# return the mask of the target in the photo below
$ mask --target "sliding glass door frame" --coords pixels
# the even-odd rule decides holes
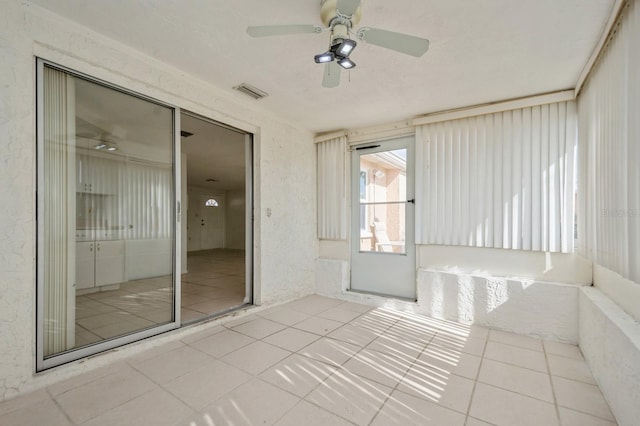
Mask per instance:
[[[36,286],[37,290],[36,319],[36,371],[41,371],[56,366],[80,359],[168,331],[179,328],[181,323],[180,312],[181,300],[181,233],[182,207],[180,203],[181,186],[180,111],[178,107],[95,78],[42,59],[36,59],[37,95],[36,109],[37,113],[37,179],[36,204],[37,242],[36,261],[37,267]],[[172,254],[173,258],[173,321],[99,342],[91,345],[65,351],[45,358],[44,353],[44,332],[45,320],[44,316],[45,248],[44,206],[45,198],[44,152],[45,148],[44,133],[44,65],[64,72],[69,75],[81,78],[158,105],[172,109],[173,113],[173,165],[172,169],[173,187],[173,218],[172,222],[173,232]]]

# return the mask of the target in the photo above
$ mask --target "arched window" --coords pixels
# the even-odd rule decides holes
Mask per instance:
[[[208,207],[218,207],[219,205],[216,199],[210,198],[205,202],[205,206]]]

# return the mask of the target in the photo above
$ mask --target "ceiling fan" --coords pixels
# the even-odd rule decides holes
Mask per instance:
[[[322,86],[329,88],[339,86],[341,69],[350,69],[356,66],[350,56],[357,44],[355,40],[351,39],[351,35],[364,42],[420,58],[428,49],[430,43],[427,39],[405,34],[380,29],[365,27],[354,29],[361,19],[361,0],[321,0],[320,16],[326,28],[315,25],[284,25],[248,26],[247,33],[253,37],[261,37],[296,34],[319,33],[330,30],[331,38],[329,49],[325,52],[315,55],[315,63],[325,63],[325,68]]]

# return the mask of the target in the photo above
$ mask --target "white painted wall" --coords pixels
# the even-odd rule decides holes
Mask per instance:
[[[569,254],[448,246],[418,246],[417,303],[406,303],[399,305],[404,309],[444,319],[476,324],[528,335],[575,344],[578,340],[577,299],[580,285],[591,285],[591,263],[580,256]],[[349,292],[349,267],[348,246],[346,242],[320,241],[320,257],[316,263],[316,291],[323,295],[370,303],[373,299]]]
[[[441,270],[446,272],[467,274],[525,278],[540,281],[567,283],[590,285],[592,281],[592,263],[586,259],[576,254],[556,253],[549,253],[537,251],[514,250],[452,246],[420,246],[418,252],[418,268]]]
[[[3,154],[0,161],[0,198],[7,201],[0,206],[0,351],[0,400],[102,365],[112,358],[96,357],[58,367],[35,375],[36,227],[35,216],[36,137],[35,130],[35,56],[41,57],[79,71],[255,134],[255,249],[256,259],[255,278],[256,302],[275,303],[314,292],[314,262],[317,257],[317,240],[315,236],[315,150],[312,133],[282,121],[268,113],[268,104],[257,104],[243,95],[215,88],[210,82],[199,80],[117,42],[113,41],[26,2],[2,2],[0,17],[0,73],[3,77],[0,87],[0,134],[2,138]],[[136,350],[144,344],[118,350],[119,355]],[[272,215],[265,214],[268,207]]]
[[[637,425],[640,417],[640,349],[640,323],[625,312],[613,301],[596,287],[582,287],[579,299],[579,346],[617,421],[622,426]]]
[[[637,321],[640,322],[640,285],[623,277],[617,273],[596,263],[594,266],[594,285],[598,288],[620,306],[623,310]]]

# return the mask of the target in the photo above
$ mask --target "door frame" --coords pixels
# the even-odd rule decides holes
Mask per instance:
[[[415,135],[411,134],[379,140],[372,142],[363,142],[350,147],[350,169],[349,180],[351,209],[349,223],[350,229],[349,246],[350,268],[349,291],[378,295],[389,298],[394,298],[413,301],[417,300],[417,249],[415,241]],[[405,221],[405,253],[386,253],[360,250],[360,185],[360,156],[390,150],[407,148],[406,173],[407,179],[406,184]],[[354,286],[354,275],[359,273],[358,268],[362,267],[363,259],[377,257],[384,264],[403,263],[397,261],[393,263],[393,258],[406,260],[408,269],[405,274],[410,283],[411,291],[403,295],[397,295],[371,291]],[[380,258],[381,254],[385,258]]]

